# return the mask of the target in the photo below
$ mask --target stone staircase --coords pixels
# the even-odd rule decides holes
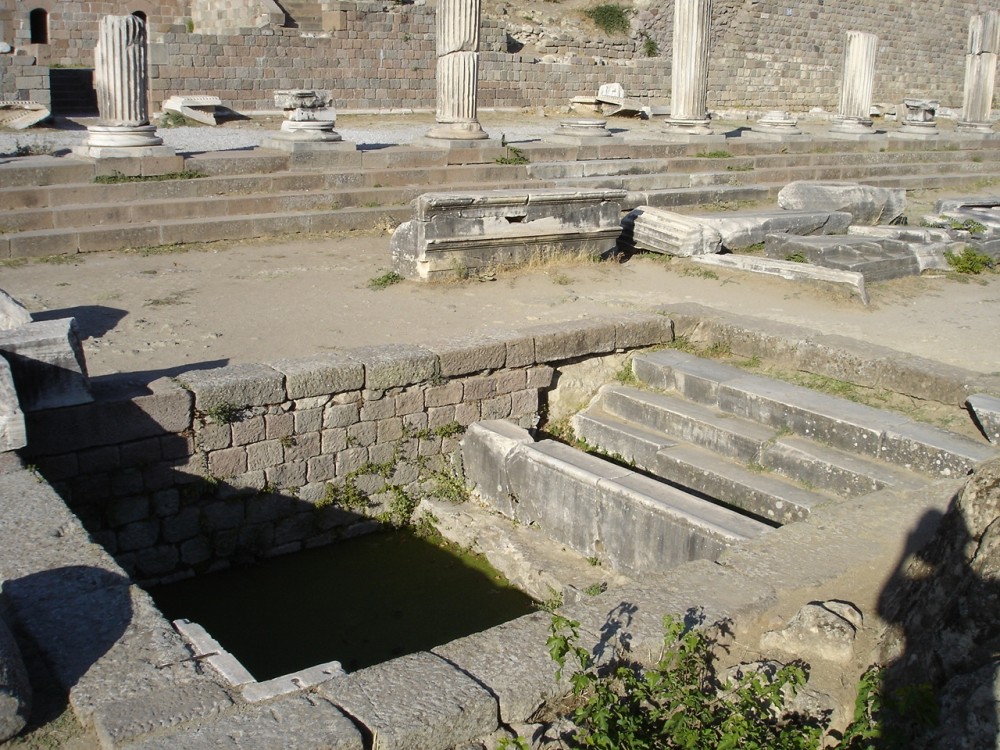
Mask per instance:
[[[286,13],[285,27],[296,28],[302,31],[322,31],[322,10],[318,0],[281,0],[280,5]]]
[[[575,435],[596,451],[672,486],[775,525],[803,519],[821,504],[862,497],[881,490],[915,491],[935,479],[960,477],[970,472],[976,464],[997,454],[988,445],[891,413],[765,377],[672,349],[639,355],[632,361],[636,385],[606,385],[587,409],[573,418]]]
[[[802,142],[780,145],[731,139],[722,158],[707,157],[702,146],[634,141],[595,146],[570,146],[539,142],[522,144],[528,165],[495,164],[506,152],[499,146],[474,149],[431,149],[413,145],[305,155],[264,149],[180,155],[153,160],[117,159],[95,163],[68,157],[34,156],[0,162],[0,259],[370,227],[376,222],[398,222],[411,218],[410,200],[425,192],[557,187],[628,190],[623,209],[644,205],[668,207],[774,201],[781,186],[798,179],[839,179],[906,188],[955,187],[1000,180],[1000,143],[987,140],[942,140],[932,144],[890,141],[887,146],[827,141]],[[153,175],[184,171],[203,175],[197,179],[170,179],[149,183],[95,184],[95,178],[116,170],[128,175]]]

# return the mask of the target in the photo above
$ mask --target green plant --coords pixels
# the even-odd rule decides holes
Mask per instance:
[[[695,154],[695,158],[722,159],[732,158],[733,155],[729,152],[725,150],[714,150],[716,151],[704,152],[699,152]]]
[[[185,22],[185,28],[188,33],[194,33],[194,23],[192,18],[186,18],[184,24]]]
[[[530,161],[524,152],[519,148],[505,144],[505,155],[495,159],[495,163],[503,165],[524,165],[530,163]]]
[[[949,251],[944,254],[948,264],[956,273],[977,275],[987,270],[993,270],[997,262],[990,256],[980,252],[967,245],[959,255]]]
[[[740,248],[733,249],[733,253],[748,254],[755,254],[761,252],[765,249],[765,242],[759,242]]]
[[[554,284],[565,286],[573,283],[573,278],[563,273],[556,273],[551,277]]]
[[[115,184],[145,182],[155,182],[160,181],[193,179],[203,177],[202,173],[192,170],[184,170],[177,172],[167,173],[156,175],[126,175],[115,169],[110,175],[99,175],[94,178],[95,184]]]
[[[622,365],[615,374],[615,380],[623,385],[634,386],[638,384],[638,379],[634,371],[632,358],[628,357],[623,361]]]
[[[561,616],[555,615],[556,610],[564,604],[563,593],[556,591],[550,587],[549,590],[549,596],[545,599],[537,603],[536,606],[539,610],[545,611],[553,614],[553,619],[564,620]],[[551,645],[550,647],[550,653],[552,653]]]
[[[243,417],[246,408],[228,402],[224,402],[203,411],[203,416],[217,423],[230,424],[240,421]]]
[[[367,281],[367,288],[375,290],[380,290],[399,283],[405,280],[403,276],[394,271],[387,271],[382,274]]]
[[[607,582],[598,582],[593,584],[592,584],[584,589],[584,593],[588,596],[596,596],[606,591],[607,589]]]
[[[795,252],[785,256],[784,260],[797,263],[807,263],[808,261],[807,257],[801,252]]]
[[[752,163],[748,162],[742,164],[734,165],[728,165],[726,168],[727,171],[736,172],[744,172],[753,171],[754,167]]]
[[[642,46],[642,50],[645,57],[656,57],[659,53],[659,49],[658,45],[654,39],[647,35],[644,35]]]
[[[713,270],[700,267],[683,267],[680,271],[680,275],[690,277],[694,277],[712,280],[718,280],[719,278],[718,274]]]
[[[838,747],[842,750],[903,750],[914,746],[921,735],[937,726],[939,720],[938,705],[933,689],[929,683],[904,686],[891,691],[886,690],[884,668],[874,664],[860,678],[852,720],[845,731]]]
[[[588,650],[579,645],[579,623],[553,614],[547,645],[560,679],[565,669],[574,669],[569,679],[578,704],[571,717],[578,730],[572,742],[575,746],[607,749],[624,748],[703,749],[766,748],[770,750],[811,750],[818,747],[823,727],[816,719],[782,716],[786,693],[795,693],[807,680],[806,666],[798,663],[767,668],[737,670],[731,679],[721,679],[717,673],[715,651],[719,640],[705,631],[686,627],[683,621],[665,616],[663,652],[656,665],[648,670],[626,660],[628,647],[619,643],[620,652],[614,664],[599,670]]]
[[[604,3],[584,10],[584,14],[600,29],[610,35],[624,35],[629,32],[630,26],[626,7],[616,3]]]
[[[291,448],[297,445],[296,437],[290,436],[283,436],[279,438],[279,443],[281,447],[286,449]]]
[[[167,128],[179,127],[192,125],[193,121],[189,120],[186,116],[177,112],[167,111],[158,118],[156,123],[158,127]]]

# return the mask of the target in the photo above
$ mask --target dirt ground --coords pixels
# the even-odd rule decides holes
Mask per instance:
[[[197,367],[272,360],[368,344],[419,343],[453,336],[504,331],[542,323],[609,315],[622,310],[659,308],[682,302],[697,302],[716,309],[800,325],[817,332],[839,334],[984,373],[1000,373],[1000,274],[978,277],[926,276],[870,285],[871,305],[866,308],[855,298],[803,284],[727,271],[708,273],[688,262],[640,256],[623,263],[579,263],[530,269],[489,280],[440,283],[404,282],[378,289],[368,284],[390,268],[389,237],[383,230],[359,233],[196,245],[161,252],[137,251],[104,252],[0,266],[0,287],[25,304],[39,320],[75,315],[79,323],[91,376],[130,372],[143,381]]]

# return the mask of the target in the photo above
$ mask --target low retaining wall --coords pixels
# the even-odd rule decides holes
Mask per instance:
[[[26,414],[28,445],[23,456],[57,489],[92,534],[132,576],[146,583],[224,568],[232,563],[322,545],[371,526],[372,518],[399,522],[431,481],[450,470],[449,458],[458,448],[457,439],[466,426],[482,419],[510,419],[525,427],[537,423],[556,363],[672,341],[672,323],[665,315],[649,314],[542,326],[505,336],[444,342],[436,345],[370,347],[300,359],[192,371],[151,383],[142,394],[104,394],[98,382],[96,403]]]

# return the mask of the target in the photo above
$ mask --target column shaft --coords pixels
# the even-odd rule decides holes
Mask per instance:
[[[673,35],[671,113],[664,128],[669,132],[697,135],[710,135],[707,101],[708,70],[712,8],[711,0],[675,0],[673,24]]]
[[[101,19],[95,55],[95,75],[101,124],[111,126],[140,126],[149,124],[147,96],[148,83],[147,74],[147,45],[145,25],[140,19],[130,15],[121,17],[115,16],[106,16]]]
[[[966,72],[964,88],[962,123],[973,126],[978,125],[988,129],[990,120],[995,84],[997,61],[997,54],[1000,49],[1000,12],[990,11],[984,14],[974,16],[970,19],[966,63]]]
[[[875,64],[878,46],[878,37],[873,34],[856,31],[848,31],[844,60],[844,72],[839,112],[840,117],[865,121],[869,121],[873,92]]]

